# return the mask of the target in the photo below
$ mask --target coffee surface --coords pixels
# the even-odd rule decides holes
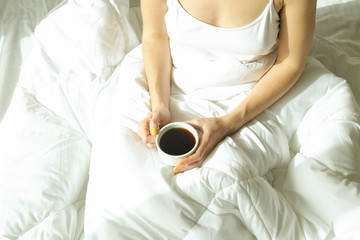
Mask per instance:
[[[186,153],[190,151],[195,145],[195,138],[191,132],[183,128],[174,128],[169,130],[163,134],[160,140],[160,148],[165,152],[168,154],[173,155],[181,155]]]

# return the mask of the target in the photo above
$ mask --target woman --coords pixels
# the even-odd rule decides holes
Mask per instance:
[[[282,101],[272,109],[279,115],[265,114],[252,123],[244,125],[275,102],[293,86],[303,70],[309,50],[314,29],[315,0],[143,0],[141,6],[143,17],[143,49],[137,48],[127,55],[114,77],[102,94],[104,104],[115,107],[110,119],[104,119],[104,123],[93,139],[92,158],[87,194],[85,232],[91,239],[112,239],[117,236],[122,239],[235,239],[240,237],[244,239],[294,239],[305,239],[302,222],[285,197],[272,186],[272,169],[284,166],[291,158],[287,133],[293,132],[293,126],[288,130],[282,130],[289,125],[289,117],[282,114],[280,107],[286,101]],[[171,121],[187,121],[199,131],[200,143],[194,154],[181,160],[175,167],[162,163],[155,148],[155,135],[160,128]]]
[[[176,174],[202,165],[207,157],[224,138],[236,132],[246,123],[273,104],[295,84],[304,69],[313,37],[316,6],[316,0],[228,0],[224,1],[206,0],[142,0],[143,30],[143,55],[148,86],[151,98],[151,113],[140,123],[138,134],[144,143],[151,148],[155,147],[155,135],[162,126],[170,122],[171,116],[169,106],[171,91],[171,85],[175,85],[186,94],[196,94],[197,89],[201,88],[228,87],[232,89],[243,86],[247,87],[246,91],[239,91],[239,95],[246,95],[233,107],[226,105],[230,110],[220,117],[198,118],[187,121],[197,129],[200,135],[200,143],[195,153],[181,160],[173,170]],[[212,79],[213,75],[220,73],[224,73],[224,79],[218,76]],[[229,91],[225,90],[223,95],[228,95]],[[222,66],[230,66],[225,71]],[[207,74],[206,71],[213,71],[213,74]],[[235,92],[231,98],[237,98]],[[217,64],[222,68],[217,71]],[[200,67],[193,66],[200,63]],[[192,76],[193,72],[200,72]],[[197,86],[197,81],[202,82]]]

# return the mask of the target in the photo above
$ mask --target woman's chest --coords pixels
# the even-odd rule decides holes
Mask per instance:
[[[222,28],[237,28],[245,26],[251,23],[260,16],[265,9],[268,4],[270,0],[224,0],[220,1],[216,0],[177,0],[184,10],[189,14],[195,18],[207,24]],[[282,7],[278,6],[283,0],[274,0],[274,5],[277,10]]]

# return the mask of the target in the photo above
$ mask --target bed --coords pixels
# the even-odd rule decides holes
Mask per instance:
[[[116,109],[121,101],[132,111],[132,91],[123,92],[119,83],[125,78],[140,79],[122,66],[141,68],[141,17],[139,1],[115,0],[40,0],[22,1],[0,0],[0,239],[255,239],[360,239],[360,29],[360,0],[318,0],[316,28],[310,55],[304,72],[295,87],[278,102],[245,126],[240,132],[243,142],[243,149],[236,149],[230,143],[218,151],[232,151],[239,158],[230,165],[225,160],[216,163],[209,161],[201,168],[174,175],[170,167],[158,161],[158,152],[144,150],[131,127],[134,123],[129,119],[123,119]],[[223,109],[212,109],[207,105],[182,103],[184,99],[177,98],[178,108],[191,107],[205,116],[210,110],[218,114]],[[119,161],[117,156],[127,155],[126,161]],[[175,120],[185,120],[183,116],[175,115]],[[117,124],[119,119],[127,124]],[[137,152],[131,156],[126,152]],[[265,160],[269,166],[261,165]]]

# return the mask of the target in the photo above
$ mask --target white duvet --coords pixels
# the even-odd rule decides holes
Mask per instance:
[[[357,103],[360,79],[359,58],[340,48],[337,41],[329,41],[333,36],[315,36],[312,51],[305,70],[295,87],[282,99],[244,127],[234,136],[229,136],[218,147],[202,167],[174,176],[171,168],[160,161],[156,150],[148,150],[139,140],[136,134],[136,122],[148,114],[148,97],[142,75],[141,49],[137,47],[124,58],[125,53],[139,44],[136,32],[130,23],[125,2],[102,0],[93,5],[79,1],[69,1],[50,14],[38,27],[35,34],[36,44],[23,69],[10,106],[0,127],[0,239],[261,239],[356,239],[360,237],[360,110]],[[218,116],[225,112],[217,103],[173,93],[171,101],[173,120],[183,120],[200,116]],[[133,92],[140,93],[141,102],[134,102]],[[123,110],[129,111],[131,118],[124,118]],[[233,155],[232,160],[220,156]]]

